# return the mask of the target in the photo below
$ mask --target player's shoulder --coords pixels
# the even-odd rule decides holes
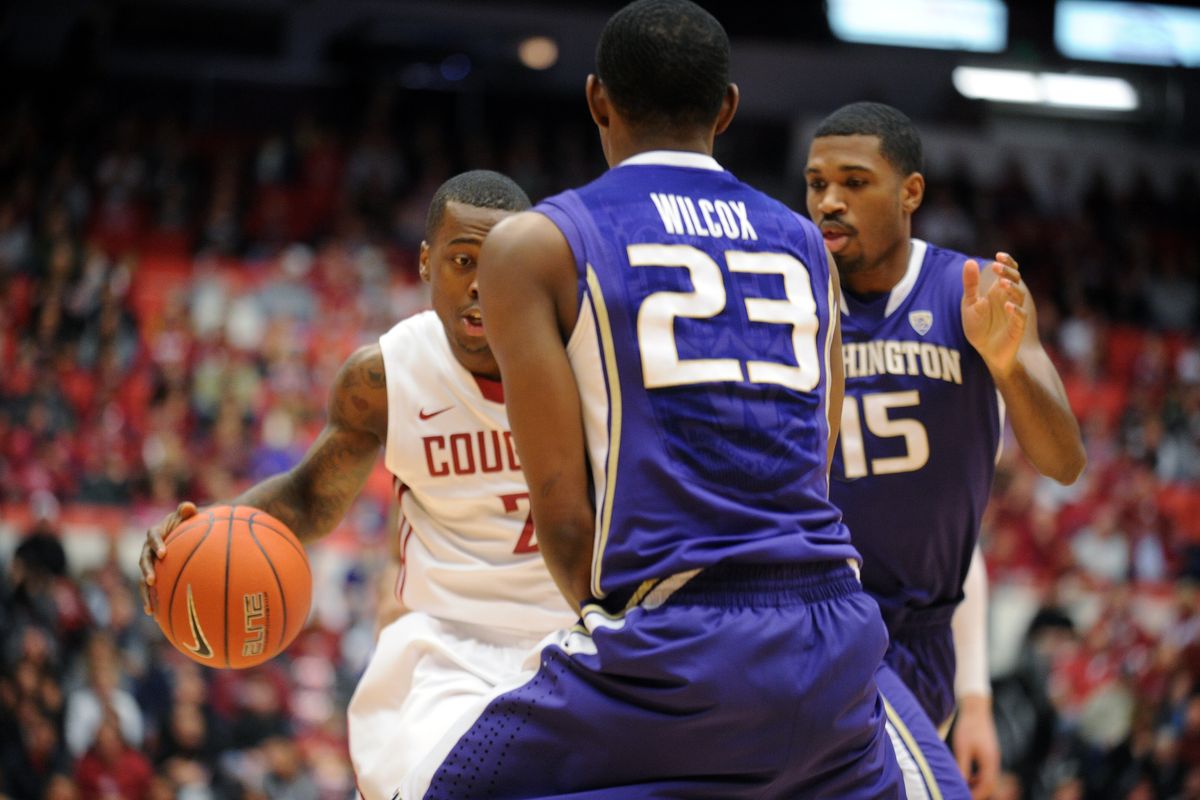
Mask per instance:
[[[368,431],[375,434],[382,441],[386,435],[387,425],[388,399],[385,363],[380,343],[376,342],[359,347],[346,359],[336,377],[330,398],[330,417],[343,426]]]
[[[533,209],[512,215],[498,222],[489,232],[482,249],[480,260],[489,264],[480,274],[480,285],[520,284],[526,286],[539,285],[552,285],[561,275],[561,266],[572,260],[568,234],[560,223],[559,215],[547,214],[541,204]]]
[[[962,263],[971,257],[958,251],[943,247],[931,242],[924,242],[918,239],[913,239],[914,244],[923,244],[925,248],[925,267],[933,270],[944,271],[955,266],[961,267]]]
[[[556,195],[540,202],[528,210],[513,214],[501,220],[490,230],[484,247],[491,245],[490,250],[494,250],[499,246],[507,247],[513,245],[524,247],[537,243],[542,239],[553,239],[557,229],[553,221],[548,218],[547,210],[556,205],[549,202],[562,195]]]
[[[961,278],[961,270],[966,260],[973,259],[984,265],[988,260],[977,255],[967,254],[927,242],[920,242],[926,247],[925,265],[931,269],[953,273],[956,277]],[[914,243],[922,240],[914,239]]]
[[[453,357],[450,353],[445,329],[435,311],[427,310],[413,315],[397,323],[379,338],[376,347],[383,370],[395,376],[412,376],[440,372],[440,364]],[[358,352],[369,350],[369,345]]]
[[[379,384],[380,388],[384,386],[384,359],[382,349],[378,342],[373,342],[359,347],[348,356],[339,372],[338,381],[339,385],[345,382],[348,377],[356,376],[350,380],[351,385],[357,383],[356,378],[361,378],[369,385]]]
[[[939,285],[950,287],[956,292],[961,292],[963,267],[966,261],[973,258],[980,263],[985,263],[982,259],[958,251],[943,247],[917,239],[913,239],[914,246],[922,245],[925,249],[921,270]]]

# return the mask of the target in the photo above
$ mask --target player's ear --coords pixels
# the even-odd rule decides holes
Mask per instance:
[[[419,260],[419,273],[422,280],[426,282],[430,282],[430,277],[429,258],[430,248],[427,241],[423,240],[420,245]]]
[[[727,87],[715,125],[714,134],[719,135],[727,129],[735,116],[740,100],[740,93],[736,84],[730,83]]]
[[[924,176],[918,172],[913,172],[904,179],[901,186],[901,203],[904,210],[910,214],[914,213],[922,204],[925,187]]]
[[[608,128],[610,123],[610,116],[611,112],[610,105],[606,90],[603,84],[595,74],[589,74],[586,81],[585,92],[590,113],[596,125],[601,128]]]

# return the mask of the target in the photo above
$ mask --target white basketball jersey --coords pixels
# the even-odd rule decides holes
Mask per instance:
[[[388,430],[384,463],[399,481],[401,554],[402,564],[396,592],[404,607],[446,619],[541,634],[572,624],[575,619],[542,562],[533,528],[528,496],[498,384],[474,377],[455,359],[440,320],[432,310],[401,321],[380,338],[388,395]]]

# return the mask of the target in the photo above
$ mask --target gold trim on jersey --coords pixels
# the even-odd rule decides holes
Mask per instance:
[[[628,610],[628,607],[617,613],[611,613],[598,604],[594,603],[587,603],[581,607],[580,614],[580,618],[585,618],[590,614],[597,614],[606,618],[614,621],[623,619]]]
[[[883,702],[887,718],[896,730],[908,751],[915,761],[920,771],[931,800],[943,800],[940,788],[924,755],[917,741],[894,708],[880,690],[880,696]]]
[[[622,412],[620,384],[617,368],[614,341],[607,309],[598,277],[589,263],[587,271],[588,294],[603,352],[603,365],[609,393],[609,415],[608,448],[605,471],[606,475],[604,496],[599,516],[599,528],[596,533],[592,570],[592,593],[599,598],[605,597],[601,587],[602,560],[610,529],[615,491],[621,436]]]

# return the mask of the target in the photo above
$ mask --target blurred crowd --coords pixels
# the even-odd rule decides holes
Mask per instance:
[[[22,524],[17,548],[0,560],[0,719],[16,721],[0,726],[0,798],[342,798],[353,790],[346,757],[344,709],[374,630],[373,555],[387,551],[390,482],[377,472],[345,527],[351,566],[317,591],[338,594],[343,605],[333,625],[318,617],[286,656],[244,673],[204,670],[173,652],[141,609],[134,576],[116,554],[80,569],[63,547],[69,510],[108,507],[128,516],[131,535],[182,500],[216,501],[295,462],[323,423],[325,392],[344,356],[428,302],[415,268],[427,202],[441,181],[463,167],[492,167],[513,175],[535,198],[582,181],[601,169],[591,131],[516,119],[494,137],[443,135],[445,119],[409,120],[397,137],[392,98],[381,94],[356,126],[329,126],[305,115],[278,134],[196,134],[176,119],[130,115],[111,119],[83,106],[66,114],[19,104],[0,121],[0,506]],[[1200,184],[1186,172],[1163,188],[1142,177],[1119,189],[1099,169],[1082,193],[1039,195],[1015,159],[997,181],[981,182],[961,166],[933,175],[916,233],[940,244],[986,255],[1002,249],[1016,254],[1039,305],[1038,323],[1085,433],[1090,466],[1079,484],[1065,489],[1035,475],[1010,439],[1003,455],[983,538],[993,590],[993,671],[1005,768],[1003,798],[1200,798],[1200,370]],[[729,164],[738,172],[770,171],[769,163]]]

